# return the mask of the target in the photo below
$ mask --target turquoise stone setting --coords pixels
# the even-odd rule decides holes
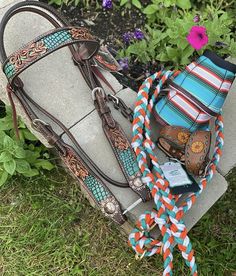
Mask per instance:
[[[84,181],[84,182],[89,189],[93,194],[98,202],[100,202],[106,199],[109,195],[108,191],[105,190],[103,186],[94,176],[90,175],[89,176],[88,175]]]
[[[58,32],[47,36],[42,39],[46,47],[51,50],[54,49],[58,48],[60,46],[64,43],[66,43],[72,40],[71,34],[67,31],[63,30],[64,31],[58,31]]]
[[[8,79],[9,78],[10,78],[16,73],[15,66],[9,62],[5,65],[4,70],[4,72]]]
[[[117,149],[118,154],[119,158],[121,161],[126,171],[129,176],[133,176],[136,175],[139,170],[138,164],[137,163],[132,152],[131,153],[131,149],[127,148],[129,149],[123,150],[121,150]]]

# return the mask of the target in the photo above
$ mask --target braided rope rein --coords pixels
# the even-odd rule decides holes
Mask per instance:
[[[155,210],[146,212],[140,216],[135,228],[129,236],[129,243],[139,257],[150,256],[157,254],[163,254],[164,268],[163,275],[172,275],[173,263],[172,264],[173,256],[174,243],[177,244],[187,265],[190,269],[192,275],[197,276],[197,266],[195,260],[194,254],[190,240],[187,234],[187,230],[182,217],[192,206],[207,184],[212,178],[214,174],[222,152],[223,143],[223,117],[219,114],[216,119],[215,124],[216,138],[213,156],[206,172],[206,176],[199,181],[200,190],[196,193],[190,193],[186,199],[182,202],[180,206],[175,205],[180,196],[175,196],[170,193],[168,181],[164,177],[163,173],[158,163],[158,160],[154,151],[156,147],[151,138],[150,116],[155,103],[162,87],[170,76],[175,76],[180,72],[164,71],[159,71],[146,79],[140,88],[138,94],[134,112],[133,129],[133,137],[132,146],[136,154],[138,163],[143,175],[142,179],[150,189],[153,198],[156,206]],[[159,227],[162,237],[162,241],[154,240],[150,234],[151,229],[157,225]],[[159,81],[150,100],[149,99],[150,88],[157,79]],[[153,174],[150,170],[147,163],[147,154],[150,158],[153,166]]]

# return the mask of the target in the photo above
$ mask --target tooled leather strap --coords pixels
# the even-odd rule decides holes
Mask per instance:
[[[200,130],[191,134],[191,135],[186,145],[185,152],[185,165],[187,170],[194,175],[199,176],[203,175],[203,174],[206,170],[207,163],[209,162],[208,153],[209,155],[211,140],[211,132],[209,131],[204,131]]]
[[[144,202],[150,199],[150,195],[149,191],[146,186],[141,180],[141,173],[138,166],[133,150],[124,132],[118,122],[114,120],[111,114],[111,111],[106,102],[105,94],[98,88],[94,88],[93,93],[94,105],[102,121],[102,126],[105,134],[109,142],[118,162],[123,173],[131,189],[137,193],[141,197]]]
[[[158,147],[163,151],[170,157],[177,159],[183,162],[184,162],[184,154],[185,146],[191,134],[191,132],[187,129],[183,127],[177,126],[165,126],[160,130],[160,135],[157,142]]]
[[[27,68],[36,62],[57,50],[63,47],[71,45],[76,43],[85,44],[83,52],[91,50],[91,53],[85,53],[89,58],[93,55],[98,51],[99,45],[97,41],[93,40],[93,38],[87,29],[83,28],[69,27],[63,27],[52,30],[38,37],[25,45],[20,49],[9,56],[3,65],[3,70],[11,86],[14,82],[14,79]]]
[[[188,141],[191,134],[191,132],[186,128],[178,126],[166,126],[162,128],[160,132],[160,138],[163,138],[169,141],[173,144],[175,148],[178,148],[184,150],[187,142]]]
[[[75,177],[79,180],[83,190],[84,191],[89,194],[90,203],[93,205],[97,205],[104,215],[109,218],[113,220],[119,224],[123,224],[126,220],[125,216],[122,214],[121,207],[119,203],[115,197],[107,187],[101,180],[99,177],[92,173],[80,157],[72,148],[65,144],[66,151],[66,155],[61,155],[60,153],[62,159],[71,172],[75,175]],[[90,201],[93,200],[93,202]]]

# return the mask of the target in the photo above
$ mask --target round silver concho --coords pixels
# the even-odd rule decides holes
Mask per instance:
[[[130,186],[136,188],[137,189],[141,189],[143,186],[143,182],[142,184],[141,178],[142,177],[138,176],[136,177],[130,182]]]
[[[116,215],[115,214],[117,211],[119,207],[117,203],[113,197],[110,197],[108,198],[102,202],[101,203],[102,207],[102,211],[106,214],[112,215]]]

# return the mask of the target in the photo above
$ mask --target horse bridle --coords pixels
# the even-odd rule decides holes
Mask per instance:
[[[110,109],[107,104],[108,100],[112,101],[116,109],[120,109],[125,116],[130,118],[133,112],[118,98],[112,95],[106,96],[98,78],[105,80],[103,76],[94,65],[93,58],[99,51],[99,44],[89,32],[84,28],[70,27],[66,19],[61,16],[52,8],[44,3],[32,1],[27,1],[16,4],[7,11],[2,20],[0,27],[0,58],[3,65],[3,70],[7,77],[9,82],[7,86],[7,90],[10,102],[13,108],[14,122],[15,127],[17,127],[16,114],[12,93],[17,97],[27,115],[32,123],[33,128],[40,132],[47,139],[48,143],[56,148],[60,156],[64,162],[77,178],[85,183],[83,187],[90,196],[103,212],[106,216],[121,224],[125,221],[125,217],[122,212],[119,202],[104,183],[103,179],[110,183],[119,187],[130,187],[144,201],[149,200],[149,192],[145,185],[141,182],[141,174],[136,163],[136,159],[132,148],[119,124],[113,119]],[[79,69],[83,77],[91,90],[95,108],[102,122],[103,129],[123,173],[127,183],[121,183],[112,179],[101,170],[97,166],[80,146],[78,142],[66,126],[32,99],[25,91],[23,81],[17,76],[30,66],[54,51],[66,46],[68,46],[71,52],[74,63]],[[20,12],[32,12],[40,15],[50,21],[56,28],[32,41],[24,46],[18,51],[7,57],[4,45],[4,32],[7,24],[11,17]],[[68,136],[76,148],[76,150],[64,142],[60,136],[56,134],[50,125],[39,118],[33,110],[31,106],[33,106],[49,118],[63,130]],[[57,47],[51,46],[50,39],[57,39],[56,43]],[[25,59],[22,62],[22,55],[26,55],[29,60]],[[111,84],[104,82],[111,88]],[[99,193],[93,189],[97,187]],[[97,194],[104,195],[99,197]],[[46,41],[49,44],[45,46]]]

